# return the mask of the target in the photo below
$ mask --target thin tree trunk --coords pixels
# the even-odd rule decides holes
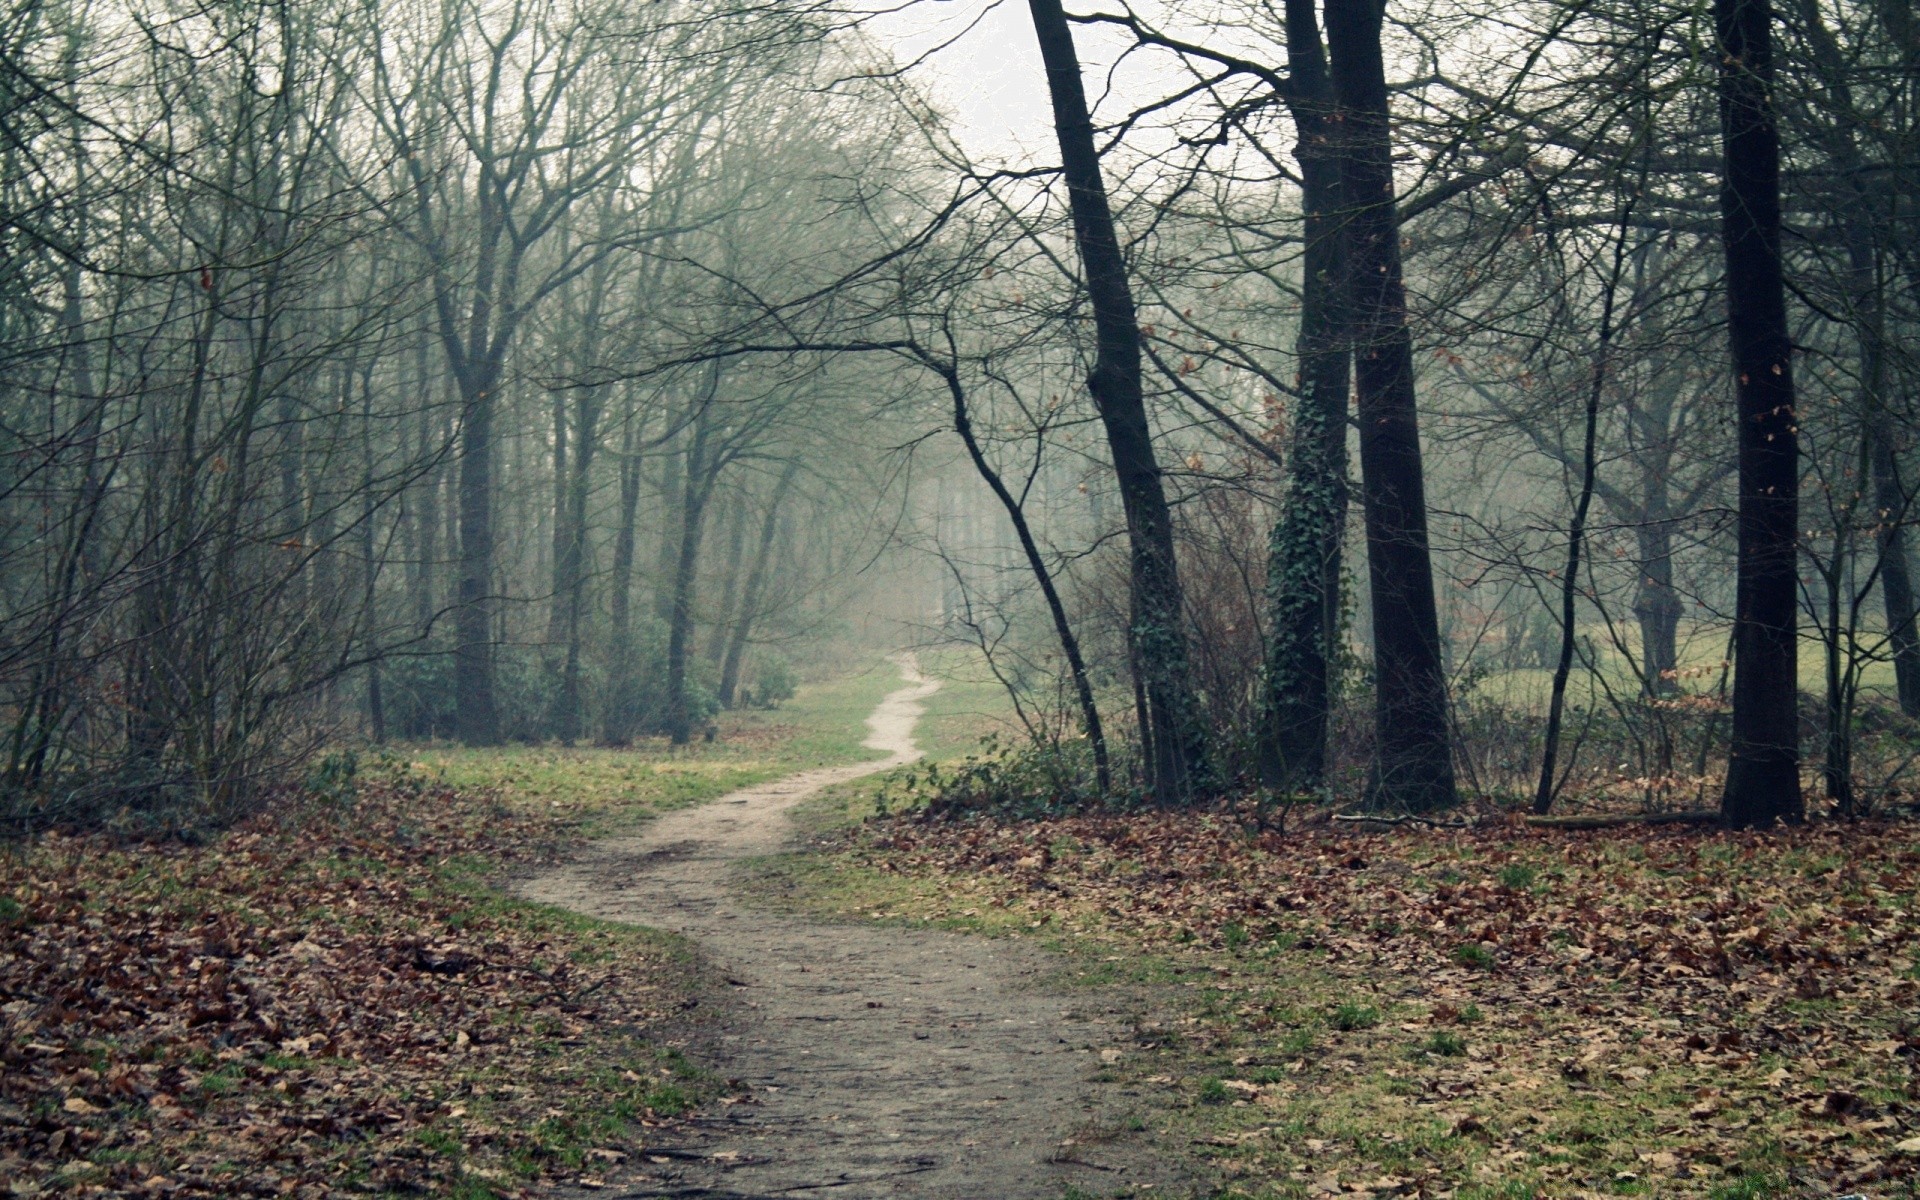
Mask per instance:
[[[546,641],[550,644],[561,643],[566,635],[571,590],[565,578],[568,552],[574,534],[570,526],[572,486],[569,470],[569,444],[571,437],[565,391],[557,389],[552,394],[552,424],[553,430],[551,518],[552,522],[550,554],[551,567],[549,617]]]
[[[742,595],[738,614],[732,627],[720,676],[717,699],[728,710],[734,707],[738,681],[754,623],[758,619],[761,600],[769,574],[778,530],[781,505],[799,469],[797,462],[789,462],[784,469],[769,499],[759,533],[757,548]]]
[[[1138,316],[1103,179],[1074,41],[1059,0],[1028,0],[1043,58],[1079,253],[1096,330],[1097,356],[1087,384],[1103,424],[1127,518],[1131,555],[1132,626],[1129,632],[1148,718],[1149,782],[1156,800],[1161,804],[1186,803],[1210,790],[1206,732],[1192,687],[1184,612],[1169,509],[1144,405]]]
[[[1348,502],[1347,457],[1350,350],[1344,342],[1346,289],[1339,159],[1334,149],[1336,110],[1313,0],[1287,0],[1289,106],[1299,135],[1294,155],[1301,166],[1304,246],[1301,314],[1296,346],[1302,395],[1295,414],[1286,508],[1270,533],[1267,584],[1268,630],[1259,714],[1258,764],[1263,785],[1286,792],[1320,787],[1326,772],[1335,653],[1341,613],[1341,565]]]
[[[633,659],[631,640],[631,607],[638,504],[643,483],[636,449],[636,433],[633,414],[629,410],[622,423],[619,481],[619,508],[609,583],[611,663],[608,675],[602,725],[602,740],[609,745],[627,745],[631,740],[631,698]]]
[[[377,510],[374,479],[374,462],[372,366],[362,368],[362,446],[363,456],[361,484],[360,545],[362,565],[361,643],[369,646],[378,636],[378,571],[376,526]],[[383,744],[387,738],[387,730],[381,662],[379,654],[371,653],[367,655],[366,704],[369,735],[374,744]]]
[[[714,616],[713,627],[707,642],[706,657],[710,666],[717,669],[723,662],[741,582],[740,576],[745,552],[745,529],[747,518],[744,493],[737,490],[729,499],[725,521],[727,536],[722,596]]]
[[[1719,98],[1725,162],[1721,191],[1722,230],[1727,271],[1729,325],[1738,422],[1739,480],[1738,555],[1731,751],[1721,810],[1725,822],[1741,828],[1797,821],[1803,816],[1797,724],[1797,430],[1780,243],[1779,139],[1772,104],[1771,8],[1766,0],[1714,0],[1719,51]]]
[[[964,389],[954,368],[943,367],[939,369],[952,397],[955,429],[962,440],[977,471],[1000,502],[1014,528],[1029,567],[1044,595],[1063,653],[1067,659],[1081,713],[1083,731],[1089,742],[1094,758],[1096,786],[1102,796],[1111,792],[1111,775],[1107,743],[1082,652],[1051,573],[1031,531],[1022,503],[1009,491],[998,471],[994,469],[983,453],[972,427]]]
[[[436,513],[435,496],[438,487],[439,467],[437,463],[402,494],[401,501],[405,531],[406,577],[407,594],[415,625],[424,635],[432,619],[432,573],[435,554]],[[412,436],[417,442],[409,460],[417,462],[425,460],[434,444],[431,396],[434,389],[428,378],[426,340],[422,336],[416,344],[413,394],[418,398],[417,420],[413,422]],[[401,435],[403,443],[409,438],[403,428]]]
[[[1368,549],[1376,673],[1376,755],[1367,790],[1372,806],[1418,812],[1448,806],[1456,801],[1442,654],[1428,541],[1422,455],[1392,169],[1388,100],[1381,44],[1383,9],[1379,0],[1327,0],[1325,11],[1331,76],[1342,115],[1341,157],[1343,196],[1348,216],[1348,259],[1363,500]]]
[[[656,616],[664,622],[670,619],[672,608],[672,591],[673,569],[678,547],[677,535],[683,526],[679,509],[684,483],[684,457],[677,447],[685,431],[681,430],[661,447],[664,452],[659,490],[661,523],[654,580],[654,603]]]
[[[1602,298],[1602,310],[1584,414],[1580,488],[1569,528],[1567,552],[1561,580],[1560,611],[1561,642],[1551,684],[1548,716],[1543,741],[1543,755],[1533,808],[1536,815],[1549,814],[1558,788],[1557,763],[1566,692],[1576,651],[1578,585],[1587,522],[1598,478],[1597,440],[1600,406],[1605,387],[1609,353],[1615,330],[1615,308],[1628,245],[1632,202],[1630,198],[1623,212],[1609,277]]]
[[[1898,463],[1898,436],[1887,409],[1887,337],[1880,229],[1885,228],[1884,198],[1873,191],[1857,142],[1857,119],[1846,57],[1813,0],[1800,0],[1800,22],[1818,77],[1829,93],[1836,115],[1825,130],[1833,178],[1842,183],[1837,208],[1847,251],[1853,325],[1860,361],[1860,410],[1869,441],[1867,448],[1877,513],[1875,536],[1882,596],[1899,703],[1907,716],[1920,716],[1920,632],[1916,628],[1914,588],[1904,529],[1911,501],[1901,481]],[[1902,25],[1888,27],[1903,44],[1911,39],[1911,14],[1901,8]]]

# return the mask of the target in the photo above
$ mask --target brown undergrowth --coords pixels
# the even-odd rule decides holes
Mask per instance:
[[[50,836],[0,857],[0,1176],[16,1195],[138,1194],[188,1196],[387,1194],[518,1195],[546,1180],[591,1178],[598,1167],[636,1151],[646,1125],[671,1118],[710,1085],[646,1035],[687,1003],[692,966],[670,940],[504,899],[481,882],[488,872],[538,859],[565,834],[561,821],[402,776],[363,785],[351,801],[280,806],[200,847],[128,843],[104,835]]]
[[[1645,829],[1574,835],[1509,827],[1358,834],[1336,831],[1253,835],[1223,816],[1162,813],[999,822],[900,818],[866,825],[813,875],[828,904],[867,915],[927,919],[1047,937],[1080,952],[1075,973],[1089,983],[1129,979],[1171,986],[1176,1016],[1142,1026],[1137,1049],[1112,1067],[1162,1128],[1214,1162],[1229,1196],[1308,1196],[1353,1193],[1472,1198],[1639,1194],[1754,1200],[1768,1196],[1920,1196],[1920,826],[1909,824],[1823,825],[1771,835]]]

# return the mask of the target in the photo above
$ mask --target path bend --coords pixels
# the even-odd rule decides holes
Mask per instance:
[[[903,687],[887,695],[869,718],[867,746],[888,756],[854,765],[810,770],[656,818],[637,835],[594,842],[578,859],[523,883],[522,896],[597,917],[686,934],[727,977],[739,1003],[695,1054],[706,1066],[745,1085],[747,1100],[701,1116],[612,1178],[598,1196],[748,1198],[819,1196],[860,1200],[907,1196],[943,1200],[1057,1200],[1071,1188],[1105,1196],[1167,1181],[1138,1135],[1121,1132],[1118,1103],[1093,1077],[1127,1034],[1122,1012],[1096,992],[1061,993],[1040,986],[1051,956],[1014,943],[934,930],[837,923],[760,910],[738,899],[730,880],[740,860],[781,851],[792,840],[792,806],[828,786],[899,766],[921,756],[912,734],[926,699],[940,687],[901,655]]]

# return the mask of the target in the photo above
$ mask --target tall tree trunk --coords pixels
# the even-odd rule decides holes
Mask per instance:
[[[436,502],[441,470],[436,447],[433,396],[436,387],[428,375],[428,346],[424,335],[416,342],[414,394],[419,404],[413,431],[418,443],[411,461],[425,461],[431,453],[436,461],[401,497],[407,535],[407,586],[414,622],[423,636],[433,621],[433,574],[436,564],[438,507]]]
[[[619,476],[619,506],[609,583],[610,605],[609,637],[611,650],[602,725],[602,740],[609,745],[627,745],[632,737],[632,692],[633,654],[631,624],[631,609],[637,516],[642,483],[634,418],[630,410],[623,419]]]
[[[718,700],[723,707],[733,709],[741,669],[770,571],[782,504],[799,468],[797,462],[789,462],[784,469],[767,503],[760,530],[755,554],[742,595],[738,613],[731,629],[719,679]]]
[[[1313,0],[1287,0],[1288,102],[1298,135],[1295,156],[1301,167],[1304,218],[1301,317],[1296,343],[1301,393],[1294,423],[1286,507],[1270,534],[1267,583],[1268,633],[1261,693],[1258,762],[1262,784],[1279,792],[1315,788],[1324,781],[1336,644],[1340,622],[1342,553],[1348,504],[1347,457],[1350,352],[1344,340],[1346,289],[1339,160],[1334,143],[1337,114]]]
[[[371,649],[378,634],[378,598],[379,564],[377,558],[376,522],[378,510],[375,485],[373,377],[371,364],[362,367],[361,383],[362,469],[361,481],[360,546],[362,564],[361,643]],[[388,737],[381,661],[378,653],[367,653],[365,702],[369,736],[377,744],[383,744]]]
[[[1878,518],[1874,524],[1881,590],[1899,703],[1907,716],[1920,716],[1920,631],[1916,630],[1914,589],[1904,530],[1912,500],[1903,486],[1898,465],[1898,436],[1886,404],[1887,358],[1883,232],[1887,227],[1886,199],[1873,188],[1856,139],[1861,119],[1855,106],[1848,61],[1815,0],[1799,0],[1801,29],[1833,114],[1825,127],[1833,178],[1841,183],[1834,214],[1839,219],[1847,251],[1853,327],[1859,355],[1860,404]],[[1896,42],[1911,51],[1912,14],[1905,5],[1885,15]]]
[[[738,600],[745,549],[746,504],[744,492],[737,489],[729,499],[725,521],[727,541],[721,598],[714,616],[713,627],[707,642],[706,657],[710,666],[717,669],[724,660],[729,631],[733,622],[734,608]]]
[[[684,487],[684,451],[679,449],[680,440],[685,434],[685,430],[680,430],[660,447],[664,451],[659,489],[660,501],[660,537],[653,580],[655,616],[663,622],[670,619],[672,608],[672,591],[673,569],[678,549],[678,533],[683,527],[679,509]]]
[[[719,466],[709,460],[708,448],[711,433],[704,409],[695,426],[684,472],[677,547],[669,591],[666,716],[667,730],[672,745],[685,745],[692,739],[688,668],[694,629],[694,610],[700,548],[703,537],[706,510]]]
[[[570,425],[565,391],[557,389],[552,394],[553,449],[552,454],[552,517],[550,597],[547,642],[555,645],[564,639],[567,626],[570,590],[564,578],[567,554],[573,534],[569,524],[571,487],[569,464]]]
[[[1797,719],[1797,431],[1780,243],[1779,139],[1772,103],[1771,7],[1767,0],[1715,0],[1724,167],[1720,198],[1727,277],[1729,328],[1738,419],[1739,507],[1731,751],[1721,810],[1724,821],[1736,827],[1764,826],[1802,818]]]
[[[1138,316],[1103,179],[1073,37],[1059,0],[1029,0],[1030,12],[1043,57],[1079,254],[1096,329],[1097,357],[1087,383],[1103,425],[1127,517],[1131,555],[1131,645],[1146,703],[1150,786],[1159,804],[1186,803],[1212,787],[1206,755],[1207,734],[1192,686],[1183,602],[1176,561],[1171,517],[1144,404]]]
[[[1904,714],[1920,717],[1920,630],[1917,626],[1914,587],[1905,535],[1912,502],[1899,473],[1897,429],[1886,404],[1887,371],[1886,330],[1878,252],[1873,235],[1858,212],[1845,221],[1861,376],[1860,405],[1868,440],[1868,451],[1877,517],[1874,528],[1883,604],[1895,674],[1897,698]],[[1856,202],[1864,207],[1870,198],[1856,194]],[[1857,168],[1846,173],[1857,182],[1861,174]]]
[[[1615,332],[1616,303],[1627,256],[1633,201],[1630,196],[1623,209],[1609,277],[1603,295],[1601,316],[1584,411],[1580,485],[1569,527],[1567,551],[1561,578],[1560,613],[1560,649],[1551,680],[1548,715],[1543,737],[1543,754],[1533,807],[1537,815],[1549,814],[1558,789],[1559,778],[1556,770],[1567,690],[1577,645],[1577,611],[1580,573],[1588,519],[1598,480],[1598,430],[1600,409],[1606,383],[1609,353]],[[1549,238],[1557,256],[1558,244],[1551,233]],[[1550,223],[1554,218],[1550,210],[1546,215]]]
[[[464,390],[464,416],[460,433],[459,508],[459,567],[455,629],[455,685],[456,725],[460,739],[469,746],[498,745],[500,734],[494,687],[493,570],[494,559],[493,500],[493,474],[495,397],[490,385]]]
[[[1376,673],[1376,755],[1367,790],[1373,806],[1420,812],[1456,802],[1442,655],[1427,532],[1423,468],[1392,166],[1388,102],[1381,43],[1383,8],[1380,0],[1328,0],[1325,7],[1331,78],[1342,113],[1341,176],[1348,221],[1348,259],[1363,500],[1368,549]]]
[[[584,703],[582,673],[583,634],[586,601],[588,520],[587,515],[594,452],[598,442],[601,399],[599,387],[585,387],[575,390],[574,447],[564,509],[558,518],[566,536],[557,544],[554,580],[562,610],[561,634],[565,648],[565,659],[556,707],[556,734],[564,744],[571,745],[584,733]]]

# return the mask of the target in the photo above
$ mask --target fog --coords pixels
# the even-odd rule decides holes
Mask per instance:
[[[774,702],[841,662],[930,647],[1007,686],[1022,738],[1056,759],[1061,793],[1185,803],[1264,789],[1419,811],[1469,795],[1544,808],[1582,787],[1658,809],[1739,792],[1745,754],[1851,812],[1902,787],[1920,683],[1908,546],[1914,382],[1915,40],[1901,4],[1809,5],[1735,29],[1696,9],[1632,0],[1359,8],[1245,0],[1057,18],[1058,4],[539,0],[162,4],[25,0],[3,22],[0,554],[0,814],[21,830],[135,808],[228,820],[341,742],[698,743],[725,709]],[[1768,37],[1773,67],[1738,71],[1702,48]]]

